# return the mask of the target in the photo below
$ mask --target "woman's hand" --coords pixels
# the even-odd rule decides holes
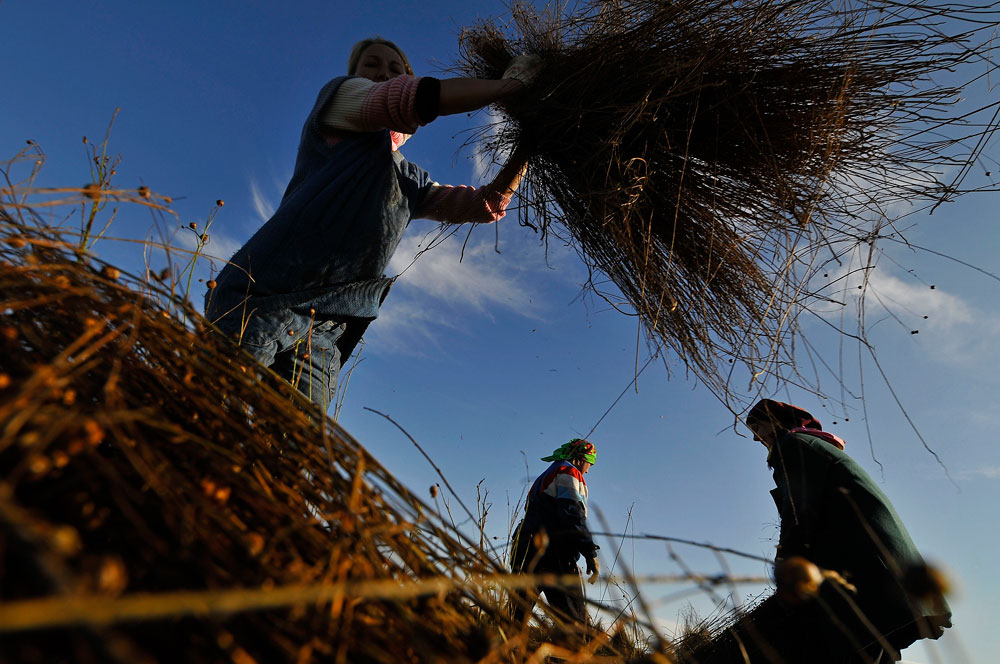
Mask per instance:
[[[522,83],[523,87],[530,87],[536,79],[544,64],[540,56],[531,54],[516,56],[511,60],[502,76],[502,80],[516,80]]]
[[[586,572],[589,576],[587,580],[590,585],[594,584],[599,579],[600,567],[599,561],[595,554],[594,556],[588,557],[586,561]]]

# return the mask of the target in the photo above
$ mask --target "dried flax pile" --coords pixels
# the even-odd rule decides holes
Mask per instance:
[[[539,580],[505,573],[497,553],[465,538],[452,518],[424,505],[344,431],[289,385],[212,330],[185,299],[206,235],[192,252],[147,240],[142,249],[148,276],[141,280],[97,259],[91,248],[117,241],[103,235],[122,204],[151,210],[156,224],[171,224],[170,199],[146,188],[113,188],[106,140],[92,150],[94,182],[81,187],[35,187],[45,154],[33,140],[0,170],[0,312],[0,662],[78,663],[327,662],[539,662],[551,655],[588,662],[598,650],[607,661],[631,661],[624,653],[645,653],[645,641],[619,643],[624,627],[582,639],[583,627],[546,620],[543,625],[511,625],[505,588],[525,587]],[[546,576],[544,584],[579,584],[578,575]],[[153,251],[161,251],[167,267],[155,271],[148,261]],[[183,228],[205,234],[209,226],[191,223]],[[66,224],[80,213],[78,230]]]
[[[50,233],[23,225],[21,211],[0,211],[0,537],[0,648],[8,662],[389,662],[477,660],[489,650],[501,617],[468,576],[498,571],[486,555],[441,523],[347,434],[313,410],[281,380],[259,369],[198,323],[184,325],[170,299],[76,252]]]
[[[594,0],[538,11],[526,3],[514,3],[510,21],[487,21],[463,32],[460,70],[467,75],[498,78],[512,55],[538,53],[546,64],[532,88],[504,103],[500,120],[482,134],[481,145],[499,162],[516,150],[530,166],[523,188],[523,221],[572,242],[592,271],[608,276],[643,323],[653,346],[668,348],[724,400],[761,377],[797,381],[793,340],[800,332],[797,315],[828,294],[812,279],[892,222],[881,213],[894,202],[938,200],[961,193],[961,179],[945,180],[942,172],[971,164],[996,125],[995,98],[977,115],[958,117],[954,106],[965,87],[996,68],[990,45],[1000,5],[974,6],[935,2],[783,0]],[[617,305],[620,295],[604,292]]]

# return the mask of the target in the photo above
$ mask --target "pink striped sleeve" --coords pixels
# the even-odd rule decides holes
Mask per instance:
[[[372,130],[385,128],[408,134],[413,134],[420,125],[416,109],[416,93],[420,79],[405,75],[401,75],[387,81],[373,85],[362,103],[360,117],[362,125]]]
[[[388,81],[379,83],[360,78],[350,78],[342,83],[321,113],[319,120],[325,127],[339,131],[364,132],[388,129],[398,134],[412,134],[420,124],[416,108],[416,94],[420,79],[410,76],[402,75]]]
[[[465,185],[455,186],[435,184],[431,188],[424,200],[413,215],[417,218],[422,218],[449,223],[492,223],[504,217],[506,208],[512,198],[508,195],[502,195],[485,187],[477,188]]]

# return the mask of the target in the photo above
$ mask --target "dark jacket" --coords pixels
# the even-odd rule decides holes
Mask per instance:
[[[857,587],[856,604],[894,647],[900,650],[919,638],[937,638],[942,632],[941,626],[950,626],[950,609],[940,595],[921,602],[904,589],[903,576],[913,569],[922,567],[924,562],[901,520],[889,500],[868,474],[849,456],[820,437],[799,432],[783,435],[773,447],[768,462],[773,467],[776,489],[772,492],[781,517],[778,557],[803,556],[822,568],[839,572]]]
[[[568,565],[575,565],[580,556],[589,557],[595,556],[599,547],[594,543],[587,525],[587,487],[583,473],[568,461],[555,461],[533,483],[526,500],[525,516],[515,532],[512,568],[516,571],[564,570]],[[540,554],[535,546],[535,535],[544,531],[549,541],[546,550]]]

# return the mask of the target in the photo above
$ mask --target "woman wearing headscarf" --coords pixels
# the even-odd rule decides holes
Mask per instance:
[[[776,488],[771,492],[780,513],[780,531],[775,572],[779,594],[794,598],[796,592],[786,592],[785,579],[839,578],[842,582],[826,581],[818,586],[818,600],[791,607],[790,615],[797,618],[798,628],[788,624],[785,636],[802,644],[800,655],[814,662],[858,663],[879,664],[900,659],[899,651],[921,638],[938,638],[950,624],[950,609],[938,589],[925,582],[928,569],[891,502],[862,467],[844,452],[845,440],[825,431],[808,410],[765,398],[750,410],[745,421],[757,440],[767,448]]]
[[[513,572],[533,574],[579,575],[577,562],[581,554],[585,559],[589,583],[595,583],[600,569],[597,557],[598,546],[594,543],[587,525],[587,508],[588,490],[584,476],[596,461],[596,450],[593,444],[583,439],[574,438],[540,460],[552,462],[533,483],[526,498],[525,516],[515,530],[512,546],[511,568]],[[544,593],[549,606],[563,619],[586,624],[586,611],[581,588],[578,581],[573,587],[540,585],[538,590]],[[528,590],[514,592],[512,611],[515,622],[523,622],[536,601],[537,592]]]
[[[412,133],[440,116],[475,110],[521,91],[533,78],[540,64],[534,55],[515,58],[501,80],[415,77],[403,50],[390,41],[376,38],[361,41],[351,50],[346,75],[334,78],[321,89],[302,131],[293,176],[275,213],[229,261],[206,293],[206,317],[265,366],[287,379],[324,411],[335,395],[338,373],[378,311],[394,279],[383,274],[411,218],[424,218],[447,223],[491,223],[501,218],[521,178],[523,164],[514,156],[486,187],[448,186],[434,182],[428,173],[403,157],[399,149]]]

